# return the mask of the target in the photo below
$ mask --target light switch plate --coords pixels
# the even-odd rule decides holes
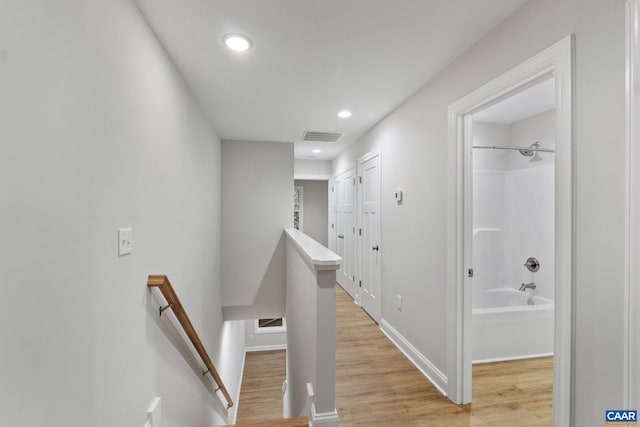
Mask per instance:
[[[402,309],[402,296],[399,294],[397,294],[396,297],[396,303],[397,309],[401,311]]]
[[[133,247],[132,228],[122,228],[118,230],[118,255],[121,256],[128,254],[132,252]]]

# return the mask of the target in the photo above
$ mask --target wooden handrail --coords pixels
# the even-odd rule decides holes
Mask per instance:
[[[166,309],[171,308],[205,365],[207,369],[203,374],[210,373],[214,379],[218,387],[215,391],[221,390],[227,402],[227,408],[233,407],[233,402],[216,369],[185,311],[170,282],[166,275],[149,275],[147,284],[148,288],[157,287],[166,299],[168,305],[160,309],[160,313]]]

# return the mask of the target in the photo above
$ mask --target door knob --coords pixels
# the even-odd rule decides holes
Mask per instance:
[[[377,245],[373,246],[372,245],[372,250],[379,251],[379,246]]]
[[[343,234],[339,234],[337,237],[341,239],[345,238],[344,237],[344,235]]]

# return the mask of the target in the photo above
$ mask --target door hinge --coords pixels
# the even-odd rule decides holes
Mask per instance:
[[[359,283],[359,287],[362,287],[362,282],[360,279]]]
[[[474,277],[474,270],[471,268],[469,268],[467,274],[468,272],[468,277],[470,278]]]
[[[362,184],[362,176],[359,176],[359,183]]]
[[[355,235],[355,227],[353,227],[353,232]]]
[[[334,229],[334,224],[331,224],[331,228]]]
[[[357,184],[356,183],[355,178],[353,178],[353,185]]]
[[[356,282],[355,281],[355,275],[351,277],[352,281]]]
[[[333,185],[331,188],[331,192],[334,192],[334,188]]]
[[[362,228],[359,228],[359,236],[362,236]]]

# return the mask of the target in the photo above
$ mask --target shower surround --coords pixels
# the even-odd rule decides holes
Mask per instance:
[[[523,156],[518,150],[498,150],[486,149],[473,151],[473,261],[474,273],[472,297],[473,317],[473,362],[525,358],[553,353],[554,243],[555,228],[554,223],[554,154],[541,152],[539,161],[530,162],[531,157]],[[548,111],[512,124],[473,123],[474,146],[511,146],[528,147],[538,140],[541,147],[553,149],[554,111]],[[532,273],[523,265],[529,257],[536,257],[540,262],[540,270]],[[536,283],[536,290],[518,291],[521,283]]]

